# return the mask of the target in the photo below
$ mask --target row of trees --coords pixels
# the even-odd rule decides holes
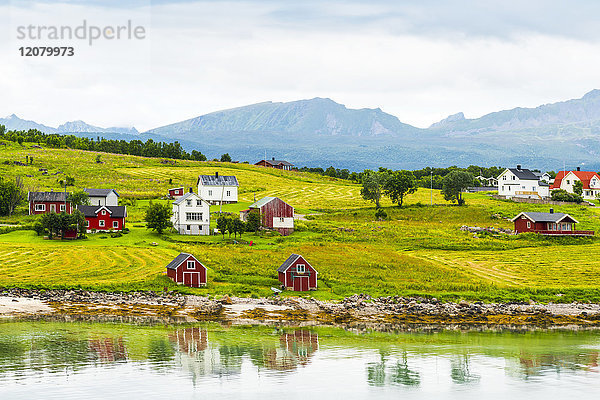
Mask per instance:
[[[413,172],[406,170],[394,171],[380,167],[378,171],[367,170],[361,173],[361,195],[366,200],[372,201],[379,210],[382,196],[387,196],[395,204],[402,207],[405,196],[414,193],[417,189],[418,185],[418,181]],[[474,179],[472,174],[463,170],[453,170],[446,175],[442,180],[441,187],[445,200],[458,203],[458,205],[463,205],[462,191],[466,188],[473,185]]]
[[[199,151],[193,149],[191,153],[186,152],[182,147],[180,143],[176,141],[172,143],[164,142],[156,142],[149,138],[146,142],[139,140],[126,141],[124,140],[111,140],[98,137],[94,140],[93,138],[79,137],[72,135],[46,134],[35,129],[31,129],[27,131],[7,131],[3,125],[0,125],[0,138],[20,143],[27,142],[44,144],[50,147],[61,148],[68,148],[111,153],[118,154],[124,154],[147,157],[181,159],[190,160],[203,161],[207,160],[206,156]]]
[[[86,227],[86,221],[83,213],[78,210],[74,210],[73,214],[68,214],[64,212],[59,214],[53,212],[40,215],[34,224],[34,231],[39,235],[47,235],[51,239],[55,236],[60,236],[62,240],[69,231],[77,231],[79,237],[85,237]]]

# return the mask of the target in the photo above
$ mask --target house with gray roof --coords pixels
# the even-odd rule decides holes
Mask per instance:
[[[173,213],[171,219],[173,226],[179,234],[188,235],[210,235],[210,205],[196,193],[189,192],[172,202],[172,209]]]
[[[50,192],[28,192],[29,215],[34,215],[46,213],[58,213],[65,212],[68,214],[72,214],[72,207],[71,203],[68,199],[68,194],[63,191],[56,191],[51,190]]]
[[[88,194],[91,205],[98,206],[118,206],[119,194],[113,189],[95,189],[85,188],[84,191]]]
[[[255,165],[284,170],[292,170],[294,166],[293,164],[287,161],[283,160],[276,160],[273,156],[271,160],[264,159],[259,161],[260,162],[255,163]]]
[[[198,195],[203,199],[211,204],[223,204],[238,203],[238,190],[239,184],[236,176],[225,176],[221,175],[217,172],[213,175],[200,175],[197,180],[198,188]]]
[[[521,168],[520,164],[515,168],[506,168],[498,177],[498,194],[509,198],[516,197],[527,198],[544,199],[550,196],[550,184],[545,180],[545,176],[527,169]]]
[[[594,231],[575,230],[575,225],[580,222],[568,214],[564,213],[556,213],[551,208],[549,213],[541,212],[521,212],[511,220],[514,223],[515,233],[520,233],[529,232],[538,233],[543,235],[562,236],[594,236]]]

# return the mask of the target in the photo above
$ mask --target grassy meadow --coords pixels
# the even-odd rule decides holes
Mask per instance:
[[[174,165],[165,160],[100,153],[103,164],[94,162],[98,153],[66,149],[39,149],[7,143],[0,150],[0,175],[8,179],[21,175],[28,190],[61,190],[57,181],[66,175],[74,176],[76,188],[115,188],[128,208],[130,233],[116,239],[104,234],[90,234],[88,239],[75,241],[46,240],[27,229],[0,234],[0,286],[51,288],[75,287],[102,290],[161,290],[165,287],[190,293],[217,295],[267,296],[277,284],[276,268],[293,252],[303,254],[319,272],[319,290],[301,295],[325,299],[339,299],[357,293],[376,295],[421,295],[446,299],[464,299],[492,301],[600,301],[600,258],[596,257],[600,244],[596,238],[548,238],[535,235],[475,235],[458,229],[463,225],[512,229],[513,224],[507,220],[521,211],[548,211],[549,206],[495,200],[485,194],[465,194],[467,206],[459,207],[445,202],[439,192],[422,189],[407,197],[403,209],[383,201],[388,219],[376,222],[374,206],[360,198],[360,187],[349,182],[307,173],[280,171],[244,164],[212,162],[177,161]],[[240,183],[240,203],[223,206],[223,211],[235,214],[263,196],[276,196],[296,207],[297,213],[306,214],[306,220],[296,221],[296,231],[289,238],[270,233],[245,234],[240,238],[216,236],[184,236],[169,232],[161,236],[144,229],[143,214],[150,201],[161,201],[169,187],[195,187],[198,174],[213,174],[217,171],[222,175],[236,175]],[[208,288],[194,289],[177,286],[165,277],[165,265],[181,250],[195,254],[208,268]],[[576,229],[600,230],[600,208],[572,205],[555,207],[556,212],[567,212],[580,221]],[[0,217],[0,223],[29,224],[33,221],[23,205],[12,218]],[[24,162],[26,155],[34,157],[33,166],[14,166],[13,161]],[[49,175],[43,175],[39,168],[46,168]],[[213,206],[211,212],[219,212],[219,206]]]

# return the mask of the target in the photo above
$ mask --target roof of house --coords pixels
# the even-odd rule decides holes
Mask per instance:
[[[532,212],[522,212],[512,219],[513,222],[522,216],[526,217],[533,222],[546,222],[557,223],[562,221],[565,219],[571,220],[570,222],[578,223],[579,222],[568,214],[562,213],[554,213]]]
[[[276,199],[277,199],[277,197],[273,197],[267,196],[259,200],[249,206],[249,209],[254,208],[260,208],[267,204],[268,203]]]
[[[539,180],[539,177],[532,171],[528,169],[527,169],[508,168],[508,170],[514,174],[515,176],[521,180]]]
[[[168,189],[169,191],[174,190],[184,189],[184,187],[175,187],[177,188],[172,188]]]
[[[98,197],[106,197],[112,192],[113,192],[118,196],[116,197],[120,197],[116,190],[112,189],[93,189],[85,188],[84,190],[89,196]]]
[[[188,253],[181,253],[171,261],[166,267],[168,269],[175,269],[179,266],[187,259],[191,256],[192,257],[197,261],[199,262],[194,256]]]
[[[207,186],[239,186],[236,176],[232,176],[210,175],[200,175],[198,178],[198,183],[202,182],[202,185]]]
[[[174,201],[173,204],[177,205],[180,204],[187,199],[191,197],[195,197],[203,201],[205,201],[197,194],[192,192],[188,192],[186,193]]]
[[[273,159],[269,160],[262,160],[258,162],[264,161],[269,164],[272,165],[280,165],[280,164],[289,166],[293,166],[293,164],[284,160],[276,160]]]
[[[28,201],[33,202],[64,202],[67,200],[67,196],[65,192],[56,191],[58,192],[28,192]]]
[[[103,206],[91,205],[78,205],[77,209],[83,213],[85,217],[96,217],[98,212],[103,208],[109,211],[111,217],[116,218],[126,218],[126,206],[107,206],[101,205]]]
[[[562,180],[570,173],[572,173],[577,176],[577,177],[583,184],[583,189],[590,189],[590,182],[593,177],[596,177],[600,182],[600,176],[596,172],[590,171],[559,171],[556,176],[554,182],[551,187],[551,189],[556,189],[560,188]]]

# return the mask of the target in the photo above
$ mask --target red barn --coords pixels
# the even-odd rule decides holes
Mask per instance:
[[[83,213],[87,223],[87,233],[93,230],[98,231],[122,231],[125,225],[125,219],[127,215],[125,206],[96,206],[80,205],[76,208]]]
[[[255,165],[272,168],[286,170],[292,170],[294,166],[293,164],[284,160],[277,160],[276,161],[274,157],[270,160],[262,160],[256,163],[255,164]]]
[[[184,195],[185,193],[184,187],[181,187],[177,188],[172,188],[168,190],[169,194],[169,197],[172,198],[176,199]]]
[[[294,208],[277,197],[265,197],[260,200],[250,205],[248,210],[240,211],[240,216],[243,221],[246,221],[248,213],[253,212],[258,212],[261,217],[261,222],[264,227],[276,230],[284,236],[290,235],[294,229]]]
[[[277,269],[278,273],[278,278],[284,288],[296,291],[300,291],[317,290],[317,277],[318,273],[301,255],[293,254]]]
[[[205,286],[207,282],[207,268],[192,255],[187,253],[180,253],[177,257],[166,266],[167,270],[167,276],[177,283],[182,284],[186,286],[193,287]]]
[[[558,236],[593,236],[595,231],[579,231],[575,230],[575,224],[579,222],[569,215],[564,213],[555,213],[551,208],[550,213],[536,212],[522,212],[512,219],[514,223],[514,228],[516,233],[531,232],[547,235]]]
[[[41,214],[54,212],[58,213],[63,212],[70,214],[72,213],[72,205],[67,199],[67,194],[64,192],[28,192],[29,211],[29,215]]]

